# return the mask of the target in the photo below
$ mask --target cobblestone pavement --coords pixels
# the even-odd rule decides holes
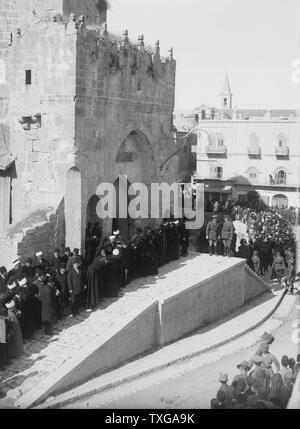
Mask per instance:
[[[273,317],[252,332],[243,337],[217,349],[167,368],[109,390],[92,395],[86,398],[61,407],[67,409],[91,409],[95,408],[112,409],[137,409],[141,408],[162,409],[174,409],[178,408],[197,409],[205,409],[210,408],[210,400],[215,397],[219,387],[218,376],[219,372],[227,372],[230,380],[238,373],[236,366],[239,362],[249,359],[255,352],[257,348],[257,341],[265,331],[272,332],[276,340],[272,345],[272,351],[280,360],[283,353],[295,358],[300,349],[292,340],[292,323],[297,317],[297,308],[295,304],[296,300],[300,303],[300,297],[287,296]]]
[[[72,357],[76,351],[93,341],[94,338],[108,331],[110,327],[131,310],[135,303],[142,302],[147,299],[157,299],[167,292],[174,291],[186,286],[187,278],[191,285],[205,278],[212,273],[229,266],[235,258],[210,257],[207,255],[191,254],[186,257],[163,266],[159,271],[158,276],[141,278],[134,281],[118,294],[117,298],[103,300],[96,312],[88,313],[84,311],[77,317],[68,317],[56,324],[51,337],[46,335],[41,331],[36,332],[35,339],[25,344],[25,354],[21,357],[12,361],[0,374],[0,408],[13,406],[14,401],[32,388],[45,377],[58,368]],[[199,266],[199,258],[202,258]]]

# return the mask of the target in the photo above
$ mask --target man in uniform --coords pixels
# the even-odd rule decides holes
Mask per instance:
[[[213,215],[212,218],[213,219],[208,222],[206,229],[206,238],[209,242],[209,254],[211,257],[212,253],[212,247],[214,247],[214,252],[217,257],[217,249],[218,229],[218,222],[217,224],[218,215]]]
[[[224,222],[222,228],[221,234],[221,238],[223,242],[224,248],[224,256],[231,256],[231,243],[233,236],[234,229],[233,226],[230,216],[226,215],[224,217]]]

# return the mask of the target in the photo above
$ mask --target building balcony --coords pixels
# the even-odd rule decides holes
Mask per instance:
[[[284,147],[275,146],[275,152],[276,156],[283,157],[288,157],[289,155],[289,147],[286,146]]]
[[[212,154],[221,155],[226,155],[227,153],[227,146],[215,146],[210,145],[206,146],[206,153],[212,155]]]
[[[251,156],[261,156],[261,147],[259,146],[255,147],[248,147],[248,155]]]

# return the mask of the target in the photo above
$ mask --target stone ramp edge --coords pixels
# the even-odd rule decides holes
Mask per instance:
[[[33,388],[26,392],[19,398],[15,401],[14,408],[24,409],[31,408],[45,400],[57,389],[66,391],[67,389],[72,388],[72,385],[66,388],[60,387],[64,381],[68,379],[84,362],[88,361],[96,354],[98,350],[109,346],[112,341],[125,330],[137,325],[136,320],[151,311],[155,313],[155,317],[159,317],[158,312],[158,302],[148,299],[147,302],[137,305],[131,313],[127,315],[120,321],[112,326],[107,333],[98,337],[87,347],[85,347],[81,350],[71,359],[62,364],[57,370],[47,376]],[[127,358],[131,358],[153,347],[152,343],[150,347],[143,350],[139,350]],[[78,380],[73,387],[81,382],[84,382],[84,378],[79,382]],[[154,331],[154,332],[157,336],[158,332]],[[157,324],[159,322],[155,321],[153,322]],[[118,364],[122,363],[122,361],[117,363]]]
[[[119,379],[91,389],[83,393],[79,393],[70,398],[65,399],[61,399],[50,398],[46,401],[34,407],[35,409],[56,408],[64,406],[89,397],[92,395],[103,392],[110,389],[135,380],[141,377],[146,376],[152,373],[166,368],[170,366],[178,364],[178,363],[211,351],[223,346],[239,338],[256,329],[268,320],[276,311],[282,302],[287,292],[285,288],[279,296],[277,301],[273,308],[259,321],[231,337],[206,348],[197,350],[196,352],[188,353],[175,359],[159,364],[147,369],[136,373],[127,377],[124,377]],[[69,392],[65,392],[66,395]]]

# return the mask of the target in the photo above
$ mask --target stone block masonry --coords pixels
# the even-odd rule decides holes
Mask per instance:
[[[95,204],[91,206],[98,185],[103,182],[114,183],[120,174],[127,175],[129,182],[174,182],[177,178],[177,159],[173,158],[164,172],[160,172],[160,164],[174,152],[174,144],[171,133],[174,103],[176,63],[172,51],[167,59],[161,58],[159,42],[154,53],[146,51],[142,37],[138,46],[130,42],[127,32],[121,41],[108,34],[105,22],[106,10],[98,11],[95,1],[55,0],[50,3],[43,1],[0,0],[0,18],[3,22],[5,37],[12,32],[13,36],[10,43],[5,45],[2,53],[1,76],[5,76],[5,90],[0,107],[2,126],[8,131],[5,143],[7,150],[15,160],[13,166],[4,173],[11,181],[5,182],[7,196],[4,227],[0,231],[1,237],[15,240],[14,246],[17,251],[20,237],[12,235],[18,225],[23,224],[36,213],[56,213],[63,204],[64,209],[54,227],[50,225],[48,231],[39,233],[38,226],[44,222],[43,216],[36,220],[36,234],[30,239],[21,237],[20,251],[25,255],[38,244],[52,252],[54,243],[84,249],[86,222],[97,219]],[[102,224],[104,234],[111,234],[111,219]],[[0,243],[0,251],[6,255],[4,239]],[[16,22],[11,22],[11,14],[16,14]],[[127,153],[134,154],[129,159]]]

